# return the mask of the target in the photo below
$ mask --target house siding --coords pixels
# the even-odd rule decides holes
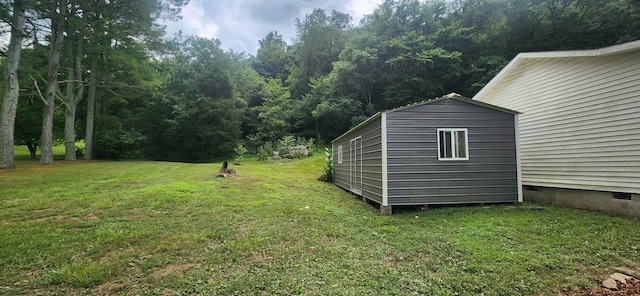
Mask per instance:
[[[371,121],[350,131],[333,142],[334,183],[338,186],[350,191],[350,182],[351,140],[358,137],[362,137],[362,196],[382,204],[383,191],[382,187],[382,166],[381,119],[379,117]],[[337,152],[339,145],[343,145],[343,162],[339,165]]]
[[[587,57],[529,58],[524,60],[504,79],[477,98],[484,102],[520,111],[519,122],[523,185],[633,193],[640,194],[640,116],[640,50],[621,53]]]
[[[387,144],[388,205],[442,204],[498,202],[518,202],[518,185],[514,114],[495,110],[456,100],[444,100],[386,113]],[[469,160],[453,160],[438,161],[437,128],[467,128],[468,134]]]

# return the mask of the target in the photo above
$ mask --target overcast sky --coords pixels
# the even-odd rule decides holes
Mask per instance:
[[[189,4],[182,9],[182,21],[165,23],[168,37],[172,36],[180,30],[185,34],[211,38],[218,38],[222,43],[222,48],[226,50],[232,49],[236,52],[246,52],[255,56],[258,46],[258,41],[266,36],[269,31],[277,31],[282,35],[287,44],[291,44],[291,39],[295,37],[295,19],[299,17],[302,21],[314,8],[323,8],[328,14],[333,10],[351,14],[354,24],[358,24],[363,15],[370,14],[383,0],[190,0]]]

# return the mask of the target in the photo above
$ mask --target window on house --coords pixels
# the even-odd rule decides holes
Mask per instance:
[[[343,161],[343,151],[342,146],[338,146],[338,162],[340,165]]]
[[[468,142],[467,129],[458,129],[450,128],[446,129],[438,129],[438,141],[439,153],[438,160],[469,160],[468,151]]]

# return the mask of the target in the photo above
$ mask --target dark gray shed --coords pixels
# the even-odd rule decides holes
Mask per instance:
[[[410,205],[522,202],[520,162],[518,147],[518,112],[461,97],[455,93],[443,97],[378,113],[332,141],[333,157],[333,178],[336,185],[369,200],[379,203],[382,213],[392,214],[392,206]]]

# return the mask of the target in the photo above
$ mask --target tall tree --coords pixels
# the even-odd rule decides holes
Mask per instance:
[[[257,135],[264,141],[272,142],[276,141],[285,135],[290,131],[290,119],[292,115],[289,90],[283,86],[281,80],[274,78],[268,81],[266,88],[265,96],[261,105],[253,108],[257,115],[259,122],[257,126]]]
[[[82,0],[74,0],[71,8],[77,11],[70,19],[67,36],[69,68],[67,78],[67,94],[64,100],[66,114],[65,127],[66,125],[65,139],[66,155],[68,160],[75,158],[75,113],[88,85],[85,130],[85,159],[93,158],[96,98],[98,91],[98,84],[112,92],[116,88],[129,83],[133,88],[144,89],[140,85],[146,78],[136,80],[131,78],[141,78],[136,75],[126,78],[126,82],[116,75],[100,75],[105,72],[106,64],[113,60],[126,63],[117,69],[145,68],[137,66],[149,62],[148,52],[150,48],[156,45],[163,32],[161,27],[155,23],[159,20],[173,20],[178,18],[182,7],[187,4],[189,0],[131,0],[119,1],[97,0],[90,1]],[[89,81],[83,81],[83,73],[88,72],[83,65],[88,57],[90,66]],[[114,57],[122,57],[129,56],[129,58],[101,58],[107,55]],[[99,81],[101,76],[111,81]]]
[[[70,11],[66,26],[67,60],[68,62],[66,82],[66,96],[61,99],[65,108],[65,131],[64,136],[65,156],[65,160],[75,161],[77,157],[75,146],[76,139],[75,136],[75,123],[77,106],[83,98],[84,90],[83,71],[82,62],[84,53],[83,49],[85,41],[85,33],[87,25],[87,20],[88,12],[78,4],[72,2],[70,5]]]
[[[64,37],[64,24],[66,20],[67,4],[67,0],[55,0],[50,7],[51,30],[51,48],[48,65],[47,82],[45,100],[43,110],[43,116],[41,142],[41,164],[50,165],[54,164],[53,153],[53,120],[55,105],[55,100],[58,89],[58,73]]]
[[[165,79],[155,100],[149,103],[151,111],[149,121],[154,123],[146,133],[149,137],[149,152],[153,158],[173,160],[192,161],[206,160],[231,153],[240,139],[242,118],[246,103],[237,96],[240,85],[235,85],[233,81],[236,60],[220,48],[220,41],[197,37],[188,37],[181,45],[174,57],[163,59],[160,67]]]
[[[267,36],[259,41],[260,46],[257,51],[256,60],[254,67],[257,72],[262,76],[266,78],[279,78],[284,83],[289,74],[288,68],[290,59],[287,49],[287,45],[282,36],[276,31],[272,31],[267,34]]]
[[[338,56],[343,49],[347,39],[347,31],[351,26],[351,17],[347,14],[334,10],[329,16],[323,9],[314,9],[313,13],[306,15],[304,20],[296,19],[297,43],[295,46],[295,65],[292,69],[290,74],[289,81],[291,92],[293,98],[300,98],[310,90],[309,85],[311,78],[317,78],[331,72],[333,62],[338,60]]]
[[[22,42],[24,34],[25,16],[26,5],[25,0],[14,0],[12,4],[13,11],[10,23],[11,29],[11,35],[5,65],[5,71],[4,75],[5,81],[5,93],[0,110],[0,169],[10,169],[15,167],[14,158],[14,132],[16,111],[18,102],[19,92],[19,88],[18,69],[20,61],[22,46]]]
[[[89,81],[88,89],[86,117],[85,138],[85,144],[84,159],[88,160],[93,159],[93,153],[95,114],[96,95],[97,87],[98,65],[98,58],[94,55],[91,61]]]

